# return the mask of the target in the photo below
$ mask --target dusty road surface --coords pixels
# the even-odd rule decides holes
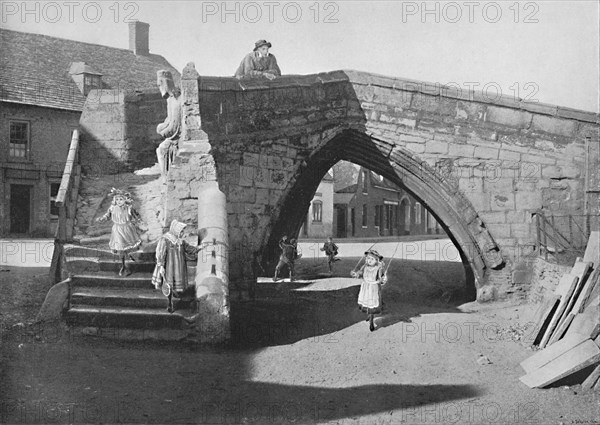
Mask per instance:
[[[27,325],[30,315],[4,317],[1,352],[0,423],[110,423],[291,424],[594,424],[600,420],[599,393],[580,391],[580,387],[564,380],[550,389],[532,390],[520,383],[520,362],[532,353],[520,340],[527,339],[532,307],[504,302],[477,305],[466,295],[462,263],[395,259],[389,270],[390,280],[384,289],[385,313],[376,319],[377,329],[371,333],[356,305],[359,281],[346,277],[359,258],[343,257],[330,277],[322,258],[302,258],[298,266],[300,281],[275,283],[263,278],[257,287],[257,301],[232,304],[232,343],[225,347],[199,347],[181,343],[127,342],[69,333],[59,325],[42,329]],[[35,278],[18,280],[20,286],[35,285]],[[14,284],[2,276],[3,293]],[[18,297],[12,304],[29,302]]]

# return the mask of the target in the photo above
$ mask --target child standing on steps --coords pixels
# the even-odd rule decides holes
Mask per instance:
[[[167,309],[169,313],[174,313],[174,306],[172,298],[181,298],[190,286],[187,273],[187,262],[197,260],[201,247],[197,247],[190,244],[183,238],[186,224],[177,220],[172,220],[169,230],[160,239],[156,248],[156,265],[152,277],[152,283],[156,289],[161,289],[164,295],[168,297],[168,305]]]
[[[359,271],[352,271],[350,275],[354,278],[362,277],[363,281],[361,284],[358,300],[359,309],[367,314],[367,320],[370,324],[369,328],[371,332],[375,330],[374,321],[374,315],[382,312],[381,286],[387,282],[387,277],[384,271],[384,266],[383,257],[376,251],[371,249],[365,252],[365,263]]]
[[[136,249],[141,245],[141,241],[133,221],[141,221],[141,218],[137,212],[132,206],[133,200],[128,192],[118,189],[112,188],[110,194],[113,198],[111,205],[107,211],[103,216],[96,219],[96,221],[101,222],[107,221],[110,217],[113,223],[109,246],[112,251],[120,256],[121,266],[118,276],[129,275],[133,272],[126,264],[125,259],[127,255],[131,260],[136,261],[131,257],[130,252]]]

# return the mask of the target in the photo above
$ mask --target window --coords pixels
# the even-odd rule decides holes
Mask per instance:
[[[363,182],[363,193],[368,193],[368,175],[367,171],[363,170],[362,172]]]
[[[29,145],[29,123],[25,121],[10,121],[9,128],[9,156],[16,158],[21,158],[25,159],[28,157]]]
[[[385,211],[385,228],[389,230],[391,230],[393,226],[393,207],[395,206],[388,204],[384,205]]]
[[[415,203],[415,224],[421,224],[422,222],[422,217],[421,212],[422,214],[421,205],[419,202]]]
[[[98,75],[88,74],[84,74],[84,85],[86,89],[86,91],[88,91],[92,89],[97,89],[101,88],[101,77]]]
[[[381,207],[380,205],[376,205],[375,207],[375,211],[374,222],[375,227],[379,227],[380,225],[380,221]]]
[[[367,204],[363,204],[362,213],[362,227],[367,227],[367,217],[368,211]]]
[[[59,209],[56,205],[56,198],[60,187],[60,183],[50,183],[50,215],[54,217],[58,217],[59,213]]]
[[[314,222],[321,222],[322,220],[322,202],[320,201],[315,201],[312,203],[313,221]]]

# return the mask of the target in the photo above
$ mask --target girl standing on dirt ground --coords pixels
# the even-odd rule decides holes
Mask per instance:
[[[335,256],[338,254],[338,246],[333,242],[332,237],[328,237],[326,242],[322,248],[319,250],[324,251],[328,258],[328,262],[329,272],[332,273],[332,264],[337,261],[341,260]]]
[[[361,284],[358,300],[360,310],[367,313],[367,320],[370,324],[369,328],[371,332],[375,330],[374,321],[374,315],[382,312],[381,286],[387,282],[387,277],[384,271],[384,266],[383,257],[375,250],[371,249],[365,252],[365,263],[360,270],[351,272],[351,277],[356,278],[362,277],[363,281]]]
[[[120,255],[121,267],[119,271],[119,276],[128,275],[132,273],[131,269],[127,266],[125,260],[126,256],[135,261],[130,253],[141,245],[141,240],[133,223],[134,220],[140,222],[141,218],[137,212],[132,206],[133,201],[129,193],[119,189],[112,188],[110,194],[113,198],[111,205],[108,210],[103,216],[96,219],[96,221],[101,222],[107,221],[110,217],[113,223],[109,246],[114,253]]]

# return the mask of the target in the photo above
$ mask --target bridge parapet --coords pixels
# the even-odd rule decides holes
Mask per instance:
[[[182,73],[182,92],[184,107],[183,139],[170,176],[166,210],[186,220],[195,221],[196,186],[207,181],[217,181],[227,198],[230,246],[230,272],[233,296],[236,281],[242,282],[239,293],[251,292],[251,282],[262,267],[267,269],[275,254],[274,241],[283,234],[292,234],[299,229],[316,185],[328,168],[342,158],[366,166],[403,186],[430,208],[460,247],[480,289],[496,279],[489,277],[499,268],[522,270],[520,263],[532,263],[535,253],[535,227],[531,219],[532,213],[539,209],[568,214],[583,213],[588,204],[585,177],[587,149],[598,142],[599,114],[505,97],[492,98],[484,93],[459,91],[452,87],[352,71],[339,71],[303,76],[284,76],[272,81],[200,76],[191,64]]]

